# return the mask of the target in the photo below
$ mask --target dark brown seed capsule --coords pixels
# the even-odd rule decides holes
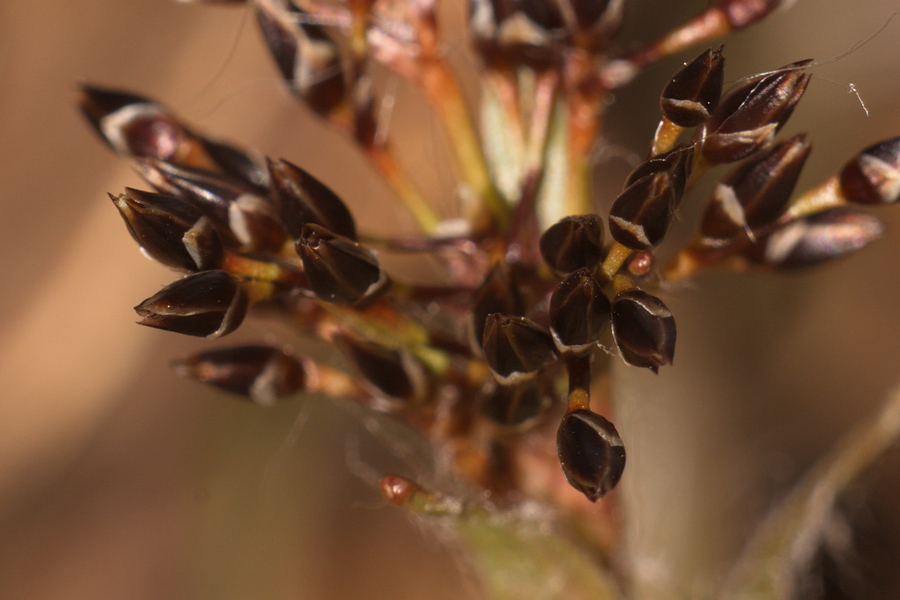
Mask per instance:
[[[622,23],[623,9],[623,0],[567,0],[574,22],[570,22],[571,38],[573,45],[579,46],[595,52],[601,52],[608,47],[611,41],[619,30]]]
[[[610,233],[615,240],[626,247],[638,250],[647,250],[660,244],[663,240],[674,215],[676,197],[672,179],[668,171],[644,176],[626,188],[617,198],[610,209],[609,216]]]
[[[479,402],[479,408],[482,415],[501,427],[516,431],[527,430],[538,422],[552,404],[552,396],[540,386],[532,381],[520,385],[508,386],[491,384]]]
[[[626,458],[624,445],[614,425],[603,417],[586,409],[580,409],[567,414],[563,419],[557,432],[557,447],[559,459],[564,474],[569,483],[594,503],[608,493],[616,486],[624,471]]]
[[[425,372],[421,364],[405,352],[388,348],[373,342],[358,339],[348,335],[337,335],[335,341],[345,357],[349,360],[364,381],[376,395],[403,401],[421,400],[425,397],[427,384]]]
[[[849,207],[837,207],[807,216],[781,225],[745,251],[744,255],[753,264],[772,269],[782,270],[809,266],[833,259],[861,248],[880,237],[884,229],[879,220],[872,215]]]
[[[657,373],[659,367],[673,362],[676,338],[676,324],[672,314],[661,300],[639,289],[633,289],[618,293],[612,302],[611,313],[612,332],[620,353],[627,364],[648,368]]]
[[[211,160],[225,173],[253,187],[256,192],[264,194],[268,189],[269,185],[268,171],[262,157],[255,153],[252,154],[227,144],[207,138],[198,134],[194,134]]]
[[[323,227],[313,224],[307,224],[302,228],[301,233],[295,244],[296,250],[301,259],[310,286],[315,296],[328,302],[340,304],[354,304],[373,298],[386,289],[388,281],[386,273],[381,269],[375,256],[372,252],[349,238],[335,234]]]
[[[900,198],[900,136],[880,142],[862,151],[842,168],[839,177],[841,191],[848,202],[871,205],[896,203]]]
[[[482,345],[486,319],[490,314],[495,313],[517,316],[523,316],[525,312],[525,305],[519,290],[515,269],[505,262],[500,262],[493,267],[475,294],[472,305],[472,338],[473,346],[480,350]]]
[[[625,189],[640,179],[651,174],[666,172],[670,175],[675,198],[676,208],[680,203],[684,193],[686,184],[691,172],[694,153],[693,145],[680,144],[670,151],[654,156],[640,164],[629,174],[624,185]]]
[[[806,60],[787,65],[770,74],[752,78],[730,91],[722,100],[710,119],[696,132],[695,141],[702,142],[702,155],[710,164],[719,164],[737,161],[769,145],[791,114],[805,91],[811,76],[803,70],[812,61]]]
[[[770,149],[744,163],[719,183],[708,202],[700,227],[701,234],[710,242],[731,240],[748,233],[752,236],[754,231],[771,224],[786,208],[805,162],[811,150],[811,146],[801,134]]]
[[[560,353],[581,354],[588,352],[595,347],[599,338],[610,319],[610,302],[604,294],[601,286],[585,267],[567,276],[555,290],[551,298],[549,314],[550,318],[550,330],[557,349]]]
[[[203,352],[173,363],[173,367],[178,374],[248,398],[259,405],[273,405],[279,400],[296,393],[304,388],[306,376],[303,366],[294,356],[280,349],[262,345],[252,345]]]
[[[754,24],[767,16],[783,4],[785,0],[714,0],[713,7],[718,8],[727,17],[729,24],[733,30],[738,30]]]
[[[602,262],[605,256],[603,245],[603,229],[602,220],[599,215],[590,214],[565,217],[546,230],[540,239],[539,245],[541,253],[546,263],[557,273],[566,274],[584,267],[593,269]]]
[[[543,0],[472,0],[469,27],[475,38],[476,46],[487,64],[493,66],[525,64],[538,69],[548,68],[558,63],[562,58],[558,41],[565,35],[565,21],[556,3]]]
[[[186,271],[199,271],[217,268],[221,265],[223,257],[222,243],[211,223],[195,206],[178,197],[126,188],[126,192],[117,196],[110,196],[124,220],[132,236],[147,254],[164,265]]]
[[[84,84],[81,89],[80,105],[82,112],[100,135],[116,152],[128,156],[148,157],[181,162],[192,136],[165,107],[147,98],[121,90],[107,89]]]
[[[484,331],[483,348],[486,361],[500,384],[511,385],[531,378],[541,369],[554,360],[554,345],[550,335],[533,322],[523,317],[505,316],[498,313],[493,313],[487,317]]]
[[[663,115],[673,123],[684,128],[699,126],[710,118],[712,112],[718,105],[724,83],[724,59],[721,53],[722,47],[715,49],[709,49],[687,64],[672,77],[662,92],[660,102]]]
[[[309,224],[319,225],[337,234],[353,240],[357,239],[355,223],[349,210],[340,198],[328,187],[301,168],[284,160],[269,161],[272,184],[272,198],[290,235],[295,239],[300,237],[304,225]]]
[[[343,59],[338,45],[328,34],[322,25],[314,23],[312,19],[293,2],[288,2],[281,8],[268,3],[256,3],[258,23],[278,68],[293,92],[318,114],[327,115],[344,102],[347,92]]]
[[[237,279],[223,270],[211,270],[189,275],[165,287],[159,292],[138,305],[135,310],[142,319],[139,324],[193,336],[215,338],[231,333],[241,324],[247,312],[248,298]]]

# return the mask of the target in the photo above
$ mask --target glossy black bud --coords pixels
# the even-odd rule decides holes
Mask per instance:
[[[747,232],[752,236],[754,231],[769,225],[784,211],[788,204],[802,169],[812,147],[801,134],[766,151],[742,164],[719,183],[707,204],[700,226],[701,233],[708,241],[731,240]]]
[[[586,409],[580,409],[567,414],[560,424],[557,435],[557,447],[559,459],[565,477],[573,487],[584,494],[590,501],[595,502],[608,493],[616,486],[624,471],[626,458],[624,445],[614,425],[603,417]]]
[[[702,142],[702,155],[711,164],[719,164],[737,161],[771,144],[776,134],[786,122],[805,91],[811,76],[804,69],[812,61],[807,60],[787,65],[769,74],[752,78],[739,85],[724,97],[710,119],[696,132],[695,141]]]
[[[165,287],[159,292],[138,305],[135,310],[142,319],[139,324],[193,336],[213,338],[223,336],[237,329],[245,317],[248,306],[248,298],[237,279],[225,271],[211,270],[189,275]]]
[[[181,360],[173,362],[174,370],[179,374],[226,391],[243,396],[260,405],[270,405],[303,389],[306,381],[306,373],[301,363],[292,355],[280,349],[262,345],[250,345],[202,352]]]
[[[475,294],[472,304],[472,319],[471,324],[473,346],[480,350],[482,345],[486,319],[490,314],[495,313],[518,316],[523,316],[525,312],[525,306],[519,290],[515,269],[504,261],[495,265],[490,271]]]
[[[528,382],[523,384],[509,386],[491,384],[481,398],[479,405],[480,413],[495,424],[507,429],[518,432],[524,431],[538,423],[552,404],[553,398],[541,386],[533,382]]]
[[[343,59],[338,45],[328,34],[325,27],[317,23],[292,1],[280,6],[265,2],[256,4],[258,23],[277,67],[293,93],[303,100],[308,106],[320,115],[327,115],[344,101],[347,91]]]
[[[900,137],[883,141],[867,148],[843,166],[839,176],[840,188],[847,201],[856,204],[867,204],[872,205],[896,203],[900,198]]]
[[[560,353],[582,354],[588,352],[595,347],[599,338],[610,319],[610,302],[604,294],[601,286],[586,268],[582,268],[566,277],[555,290],[551,298],[549,313],[550,319],[550,330],[557,349]]]
[[[427,380],[423,366],[406,352],[388,348],[376,343],[360,339],[347,335],[337,335],[335,341],[345,357],[349,360],[364,382],[376,395],[392,399],[406,401],[421,400],[425,398],[427,390]]]
[[[357,239],[355,223],[351,213],[341,199],[327,186],[299,167],[284,160],[269,161],[272,184],[272,198],[290,235],[295,239],[300,237],[304,225],[309,224],[319,225],[337,234],[353,240]]]
[[[557,273],[568,274],[583,267],[593,269],[602,262],[605,256],[603,245],[603,227],[600,215],[590,214],[565,217],[547,229],[541,237],[539,243],[540,251],[546,263]]]
[[[221,265],[224,250],[219,236],[208,219],[193,205],[178,197],[126,188],[126,192],[117,196],[110,196],[124,220],[130,233],[147,255],[167,266],[186,271],[199,271],[217,268]]]
[[[660,102],[663,115],[674,124],[686,128],[700,125],[710,118],[712,112],[718,105],[722,91],[724,79],[724,59],[721,46],[715,50],[709,49],[687,64],[672,77],[662,92]]]
[[[671,150],[648,159],[635,168],[626,179],[624,186],[626,188],[647,175],[659,173],[668,173],[671,179],[671,183],[675,197],[675,203],[676,207],[680,204],[693,164],[694,149],[693,145],[680,144]]]
[[[867,213],[848,207],[837,207],[803,217],[779,226],[746,250],[744,255],[753,264],[769,269],[784,270],[809,266],[833,259],[862,248],[880,237],[885,229],[877,218]]]
[[[668,172],[662,172],[642,177],[625,189],[616,199],[610,209],[609,216],[610,233],[615,240],[626,247],[637,250],[646,250],[657,246],[662,242],[674,215],[676,200],[675,188]]]
[[[302,228],[301,233],[295,244],[296,250],[301,259],[308,282],[314,294],[322,300],[339,304],[354,304],[373,298],[386,289],[388,281],[386,273],[381,269],[375,256],[372,252],[349,238],[335,234],[323,227],[313,224],[307,224]]]
[[[498,313],[493,313],[487,317],[484,331],[483,348],[486,361],[500,384],[509,385],[529,379],[555,359],[553,341],[549,334],[533,322],[523,317],[505,316]]]
[[[639,289],[632,289],[618,293],[612,302],[611,313],[612,332],[620,353],[627,364],[648,368],[657,373],[659,367],[673,362],[676,338],[676,325],[673,315],[661,300]]]

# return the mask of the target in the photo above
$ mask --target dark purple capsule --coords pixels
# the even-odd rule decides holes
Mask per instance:
[[[555,359],[553,341],[549,334],[533,322],[523,317],[505,316],[498,313],[493,313],[487,317],[482,345],[486,361],[493,372],[498,382],[504,385],[512,385],[529,379]]]
[[[625,189],[616,199],[610,209],[609,216],[610,233],[618,243],[635,250],[646,250],[657,246],[663,241],[673,217],[676,203],[676,196],[672,178],[668,172],[661,172],[642,177]]]
[[[323,227],[313,224],[307,224],[302,229],[300,237],[296,241],[296,250],[301,259],[308,282],[314,294],[322,300],[339,304],[355,304],[373,298],[386,289],[388,282],[387,274],[381,269],[375,256],[372,252],[349,238],[335,234]]]
[[[589,410],[579,409],[567,414],[560,424],[557,435],[557,447],[559,459],[563,472],[570,485],[584,494],[590,501],[595,502],[608,493],[616,486],[624,471],[626,458],[624,445],[614,425],[603,417]]]
[[[82,112],[102,138],[118,153],[126,156],[147,157],[180,162],[192,138],[190,134],[165,107],[145,97],[119,90],[102,88],[90,85],[82,85],[80,104]]]
[[[550,319],[550,330],[557,350],[561,353],[584,354],[596,347],[599,338],[610,319],[610,302],[604,294],[601,285],[596,281],[587,268],[582,268],[566,277],[555,290],[551,298],[549,313]]]
[[[877,218],[867,213],[848,207],[836,207],[795,220],[779,226],[743,252],[751,264],[771,269],[782,270],[806,267],[836,258],[861,248],[880,237],[885,229]]]
[[[167,266],[186,271],[199,271],[217,268],[221,265],[224,251],[221,240],[211,223],[194,205],[179,197],[126,188],[125,193],[110,197],[122,216],[132,236],[149,256]]]
[[[473,346],[480,350],[484,333],[486,318],[493,313],[499,313],[508,315],[521,316],[525,315],[525,305],[519,289],[515,269],[504,261],[495,265],[490,271],[475,294],[472,303],[472,338]]]
[[[729,241],[747,233],[752,236],[754,231],[769,225],[784,211],[788,204],[802,169],[811,150],[811,146],[802,133],[770,149],[742,164],[718,184],[707,205],[700,227],[701,234],[710,242]]]
[[[670,175],[675,198],[676,207],[680,204],[693,164],[694,149],[693,145],[681,144],[667,152],[651,157],[636,167],[626,179],[624,186],[626,188],[647,175],[665,172]]]
[[[565,217],[547,229],[540,238],[539,247],[545,261],[556,273],[567,274],[584,267],[592,270],[605,259],[603,244],[603,227],[600,215],[591,214]]]
[[[663,115],[674,124],[686,128],[700,125],[710,118],[712,112],[718,105],[722,91],[724,79],[724,59],[721,46],[715,50],[709,49],[687,64],[672,77],[662,92],[660,102]]]
[[[272,184],[271,191],[273,201],[289,234],[295,239],[300,237],[305,224],[319,225],[337,234],[353,240],[357,239],[355,223],[349,210],[340,198],[328,187],[301,168],[284,160],[269,161]]]
[[[249,304],[247,295],[236,278],[224,271],[212,270],[189,275],[165,287],[159,292],[138,305],[135,310],[142,319],[139,324],[193,336],[213,338],[223,336],[237,329],[245,317]]]
[[[812,60],[805,60],[787,65],[767,75],[758,76],[741,83],[724,97],[710,119],[696,132],[695,141],[702,143],[701,154],[711,164],[719,164],[737,161],[771,144],[776,134],[786,122],[805,91],[811,76],[805,70]]]
[[[557,3],[546,0],[472,0],[470,13],[469,28],[476,40],[476,46],[487,64],[493,66],[525,64],[537,69],[544,69],[558,64],[562,57],[561,48],[558,42],[566,35],[565,21]]]
[[[528,430],[539,422],[553,403],[553,398],[543,387],[533,381],[521,384],[509,386],[492,384],[488,386],[480,400],[479,405],[480,413],[495,424],[507,430],[518,432]]]
[[[892,204],[900,200],[900,136],[880,142],[865,149],[843,166],[839,175],[840,189],[846,200],[851,203],[869,205]]]
[[[347,92],[343,59],[338,44],[331,38],[322,25],[312,22],[308,14],[291,2],[281,8],[265,3],[256,3],[258,23],[272,55],[283,77],[293,92],[318,114],[327,115],[344,102]]]
[[[406,352],[385,347],[379,344],[346,335],[337,335],[334,341],[359,374],[364,382],[376,395],[407,402],[424,399],[427,392],[427,380],[423,366]]]
[[[304,389],[306,378],[304,367],[293,355],[280,349],[262,345],[252,345],[221,349],[199,353],[184,359],[173,362],[174,369],[179,374],[226,391],[246,397],[257,404],[269,406]]]
[[[674,355],[676,336],[676,325],[673,315],[661,300],[639,289],[632,289],[618,293],[612,302],[611,313],[611,321],[613,336],[621,355],[627,364],[648,368],[657,373],[660,366],[672,364]]]

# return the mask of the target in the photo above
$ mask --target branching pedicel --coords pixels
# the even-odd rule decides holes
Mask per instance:
[[[440,32],[433,1],[349,0],[343,3],[291,0],[231,1],[253,11],[281,74],[295,95],[315,113],[354,139],[422,230],[419,236],[381,238],[359,228],[342,200],[311,174],[284,159],[266,159],[199,133],[159,103],[139,95],[85,85],[81,110],[112,149],[131,159],[155,192],[132,189],[111,196],[133,237],[149,257],[187,274],[136,307],[144,325],[195,336],[218,337],[235,331],[254,304],[280,311],[306,335],[335,343],[346,363],[332,366],[267,345],[212,350],[175,363],[178,372],[268,405],[303,391],[352,398],[422,430],[473,491],[468,502],[440,496],[396,475],[383,478],[384,499],[419,512],[448,516],[475,555],[499,557],[497,544],[516,546],[517,561],[564,561],[567,581],[559,597],[622,597],[622,576],[609,566],[619,516],[608,498],[601,512],[572,496],[572,487],[595,503],[615,488],[626,466],[625,446],[614,425],[607,383],[612,346],[627,364],[655,371],[674,362],[677,320],[655,292],[661,282],[681,280],[707,268],[779,271],[818,264],[862,247],[881,235],[880,222],[855,206],[889,204],[900,199],[900,137],[877,143],[851,158],[837,175],[806,193],[793,191],[811,147],[804,135],[775,139],[809,84],[808,59],[741,80],[722,95],[725,63],[722,47],[706,50],[676,73],[661,93],[662,116],[648,156],[628,177],[606,216],[590,193],[591,150],[600,138],[607,96],[655,60],[761,20],[781,3],[761,0],[714,0],[704,13],[642,50],[619,58],[605,54],[623,21],[623,0],[471,0],[470,35],[482,66],[480,77],[485,112],[503,125],[486,123],[480,136],[455,78],[439,51]],[[470,200],[461,219],[442,223],[396,163],[390,144],[377,130],[379,98],[367,71],[374,61],[420,85],[443,125]],[[711,167],[736,162],[706,201],[696,236],[661,268],[655,254],[688,191]],[[792,570],[788,549],[767,547],[764,531],[758,544],[769,554],[749,553],[726,594],[738,598],[791,598],[793,584],[770,569],[781,557]],[[377,253],[428,252],[444,264],[446,285],[417,285],[385,272]],[[520,508],[535,501],[559,526],[535,543]],[[495,597],[529,597],[493,572],[482,573]],[[856,474],[872,459],[855,442],[839,455]],[[882,449],[894,439],[896,424],[862,440]],[[800,537],[802,526],[786,522],[778,535]],[[778,518],[811,500],[799,492]],[[772,558],[761,571],[752,568],[761,555]]]

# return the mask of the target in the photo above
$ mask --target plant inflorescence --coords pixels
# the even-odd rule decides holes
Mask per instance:
[[[851,156],[836,175],[804,193],[794,189],[812,146],[804,133],[784,140],[777,137],[810,84],[809,59],[742,78],[725,90],[725,50],[711,46],[676,72],[660,93],[660,122],[644,160],[634,168],[606,212],[592,192],[593,159],[611,94],[657,60],[758,22],[780,6],[777,0],[713,0],[704,12],[638,51],[614,57],[609,50],[627,13],[624,0],[470,0],[468,31],[479,65],[481,120],[475,118],[441,49],[440,20],[434,0],[232,0],[200,4],[235,4],[254,13],[281,77],[303,105],[354,141],[419,227],[418,235],[382,236],[359,226],[344,201],[314,175],[286,159],[268,158],[200,132],[154,99],[124,91],[84,84],[80,101],[83,114],[112,149],[130,159],[154,192],[128,188],[110,197],[145,254],[184,275],[135,307],[143,325],[210,339],[230,334],[257,307],[279,314],[304,337],[334,344],[342,359],[331,362],[270,344],[213,349],[175,362],[177,372],[267,405],[304,393],[349,398],[420,429],[470,492],[462,499],[428,490],[398,475],[385,475],[380,488],[388,503],[452,519],[475,554],[497,557],[502,546],[515,545],[534,560],[567,562],[566,597],[627,596],[623,569],[612,561],[621,514],[610,495],[626,471],[626,445],[616,429],[608,384],[612,360],[655,372],[674,363],[677,337],[676,318],[660,296],[667,282],[685,280],[706,269],[777,272],[807,267],[845,255],[880,237],[882,226],[865,208],[900,200],[900,137],[875,143]],[[456,218],[442,220],[407,177],[379,123],[380,93],[370,73],[374,64],[386,67],[420,87],[440,122],[455,157],[464,209]],[[736,598],[791,598],[791,577],[759,574],[752,561],[780,557],[763,533],[727,593]],[[442,266],[441,283],[424,283],[384,267],[380,258],[391,253],[428,254]],[[695,235],[670,257],[657,252],[683,202],[703,202]],[[541,519],[554,519],[559,535],[528,538],[525,505],[541,506]],[[721,165],[733,165],[706,199],[690,197],[695,183]],[[527,597],[505,579],[485,573],[486,586],[498,597]],[[803,528],[787,523],[779,531],[789,537]],[[858,457],[848,472],[858,472],[867,461]]]

